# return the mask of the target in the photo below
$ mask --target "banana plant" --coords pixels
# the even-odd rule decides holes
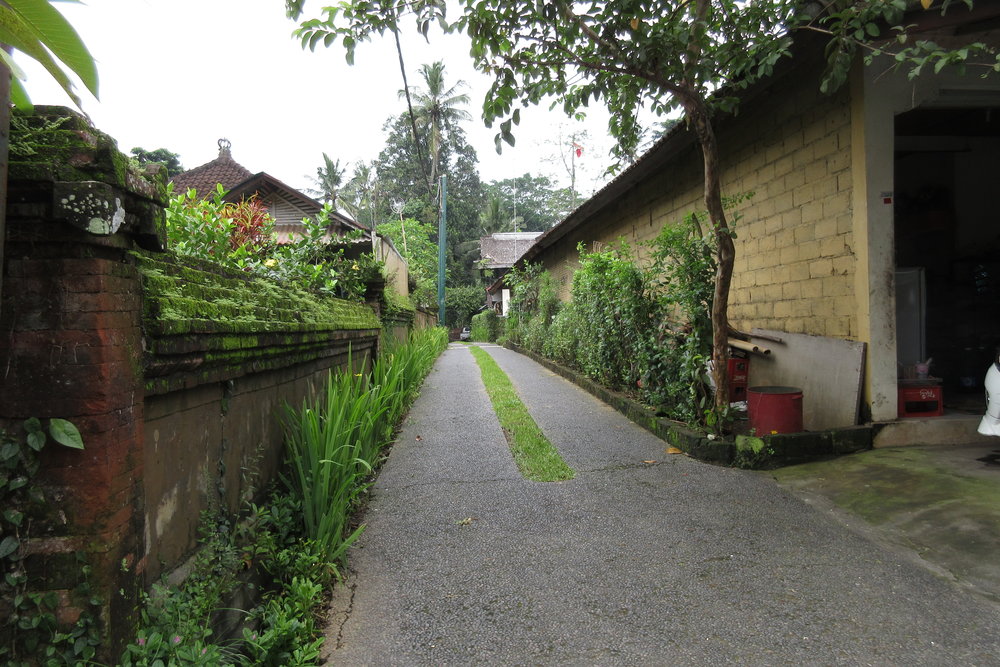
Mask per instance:
[[[0,0],[0,43],[35,60],[44,67],[77,106],[82,108],[81,100],[75,91],[69,72],[75,74],[87,89],[96,97],[98,93],[98,76],[94,59],[73,27],[51,3],[55,1],[78,2],[80,0]],[[18,108],[30,108],[31,104],[23,83],[27,76],[7,49],[0,49],[0,59],[11,71],[10,101]]]

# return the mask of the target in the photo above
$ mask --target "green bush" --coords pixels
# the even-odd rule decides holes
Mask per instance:
[[[445,288],[445,309],[446,327],[451,328],[459,328],[469,325],[473,316],[483,308],[485,303],[485,290],[481,287],[471,286]]]
[[[382,447],[387,443],[437,356],[448,344],[444,329],[429,329],[414,333],[407,343],[385,349],[368,373],[343,372],[330,377],[326,396],[304,404],[300,414],[290,410],[286,420],[290,472],[283,476],[287,489],[273,493],[263,505],[252,505],[238,521],[208,515],[202,523],[202,545],[184,582],[179,586],[156,585],[146,600],[136,640],[127,647],[119,662],[122,667],[169,665],[247,665],[300,666],[316,664],[322,640],[315,621],[327,590],[338,573],[336,565],[361,528],[351,530],[347,516],[367,484],[367,473],[377,464]],[[259,567],[265,587],[261,602],[249,611],[241,637],[225,640],[213,637],[212,623],[232,592],[242,585],[247,566]]]
[[[635,263],[629,246],[622,241],[617,248],[588,253],[581,248],[580,268],[573,276],[572,299],[576,309],[578,328],[578,362],[581,369],[588,375],[612,389],[635,388],[641,376],[642,349],[653,313],[653,305],[647,296],[647,278]]]
[[[344,247],[331,243],[328,235],[329,217],[334,209],[327,203],[314,219],[302,219],[302,231],[289,242],[279,245],[274,234],[274,221],[262,204],[254,198],[236,203],[223,202],[224,191],[220,185],[211,198],[202,200],[193,189],[172,197],[166,210],[166,224],[170,248],[178,254],[205,260],[236,270],[275,280],[301,288],[356,301],[363,300],[367,283],[381,276],[383,266],[368,253],[354,259],[346,257]]]
[[[575,367],[578,365],[576,355],[579,344],[578,332],[579,327],[577,309],[572,301],[562,306],[553,318],[543,342],[542,354],[563,364]]]
[[[691,423],[701,423],[712,406],[711,391],[706,381],[707,363],[711,359],[712,331],[711,313],[716,266],[714,237],[705,237],[697,214],[691,214],[680,223],[666,227],[649,243],[651,262],[647,271],[651,287],[651,298],[655,299],[658,325],[647,331],[642,353],[644,398],[652,404],[661,406],[669,417]]]
[[[572,301],[560,307],[552,278],[536,264],[514,269],[506,278],[511,288],[511,309],[504,326],[503,339],[577,369],[610,388],[638,393],[642,400],[674,419],[700,425],[718,425],[707,380],[707,364],[711,357],[712,332],[711,313],[716,265],[714,236],[705,234],[698,214],[691,214],[678,224],[665,227],[655,239],[647,244],[649,261],[641,267],[631,247],[623,241],[613,248],[588,253],[580,246],[580,268],[573,274]],[[743,196],[727,200],[729,208],[747,197]]]
[[[481,342],[496,342],[500,336],[502,324],[502,318],[492,310],[486,310],[472,317],[471,324],[471,340]]]

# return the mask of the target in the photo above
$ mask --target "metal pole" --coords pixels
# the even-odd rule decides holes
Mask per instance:
[[[445,278],[446,256],[446,229],[447,207],[447,175],[440,175],[440,204],[438,263],[438,306],[439,326],[445,326]]]

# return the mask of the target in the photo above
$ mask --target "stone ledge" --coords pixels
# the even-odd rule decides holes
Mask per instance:
[[[614,408],[636,424],[692,457],[706,462],[755,469],[770,469],[872,449],[873,429],[870,424],[823,431],[769,435],[761,437],[743,435],[713,438],[682,423],[657,416],[653,410],[621,393],[610,390],[578,372],[518,346],[508,343],[504,347],[525,355],[563,377]]]

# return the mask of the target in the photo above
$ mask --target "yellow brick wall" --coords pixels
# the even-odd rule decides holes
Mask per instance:
[[[817,80],[804,76],[796,89],[788,90],[787,85],[744,106],[740,114],[717,130],[723,163],[723,191],[728,196],[754,191],[754,197],[738,206],[736,257],[729,316],[734,327],[745,330],[756,327],[844,338],[857,338],[858,324],[853,289],[855,265],[852,237],[849,98],[846,90],[830,98],[819,93]],[[703,210],[701,152],[693,148],[683,151],[668,167],[631,190],[627,195],[555,244],[539,257],[561,287],[561,297],[568,300],[572,274],[578,263],[577,243],[583,241],[589,250],[595,241],[610,245],[622,237],[644,254],[641,244],[654,238],[663,226],[680,220],[688,211]]]

